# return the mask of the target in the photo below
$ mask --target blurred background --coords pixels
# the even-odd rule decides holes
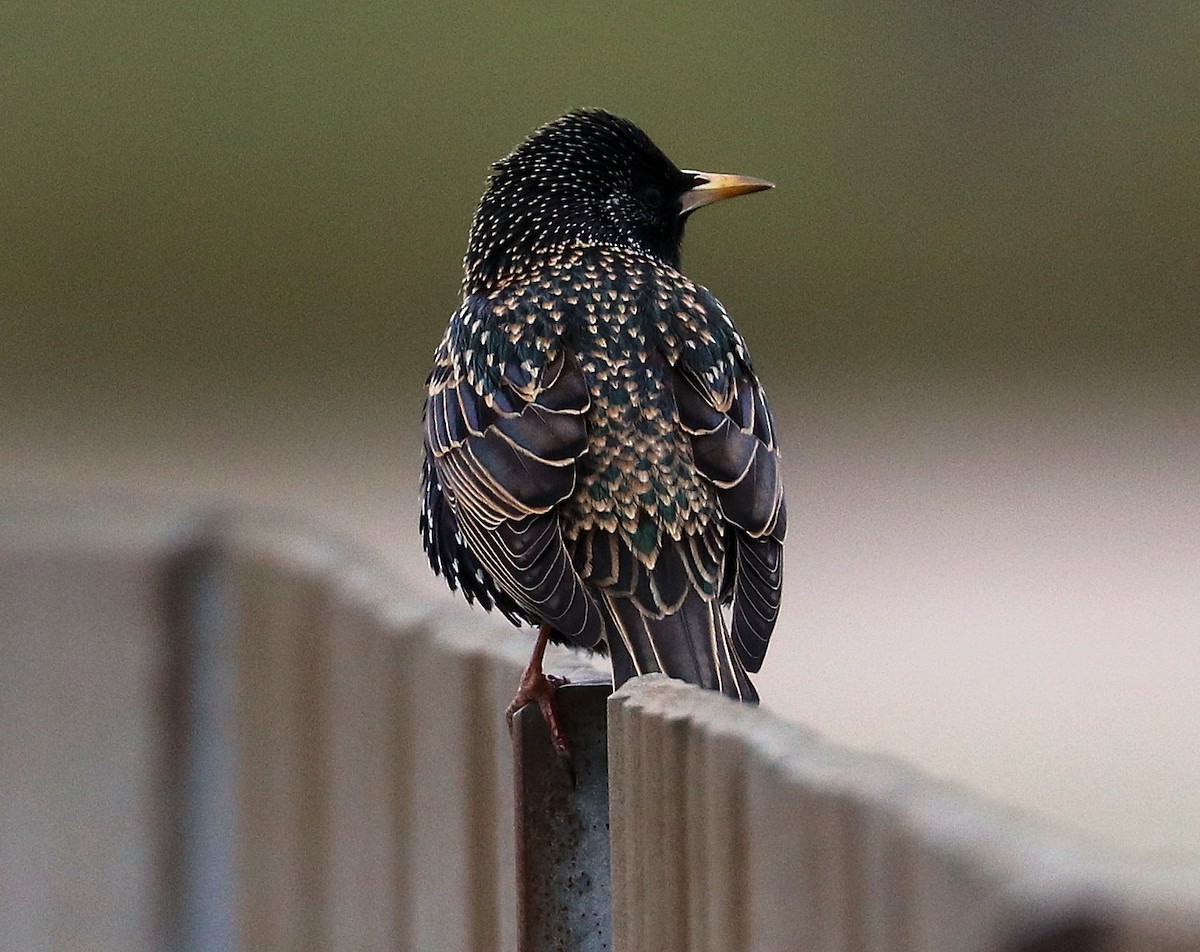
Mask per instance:
[[[6,146],[0,151],[1,493],[17,499],[200,499],[268,504],[367,543],[400,569],[415,592],[443,595],[421,559],[415,528],[422,377],[457,297],[465,235],[489,166],[539,124],[577,105],[601,106],[638,121],[679,165],[769,177],[777,190],[699,213],[688,228],[684,269],[722,298],[745,334],[782,423],[791,517],[786,611],[759,681],[766,704],[843,742],[907,757],[931,771],[1141,853],[1200,851],[1200,410],[1197,299],[1200,252],[1200,10],[1194,4],[859,2],[578,5],[75,2],[8,5],[0,35]]]

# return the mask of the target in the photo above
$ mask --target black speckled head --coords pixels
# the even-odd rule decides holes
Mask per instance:
[[[578,240],[639,250],[677,266],[685,219],[681,198],[699,182],[695,173],[681,171],[639,128],[626,120],[600,110],[576,110],[538,129],[508,156],[497,163],[473,221],[465,263],[467,287],[485,287],[524,269],[543,254]]]

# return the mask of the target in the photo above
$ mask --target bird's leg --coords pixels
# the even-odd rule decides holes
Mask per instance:
[[[523,673],[516,695],[506,712],[506,718],[511,732],[513,716],[528,703],[537,703],[549,730],[556,754],[570,766],[571,758],[569,743],[562,727],[554,697],[557,687],[570,682],[565,678],[544,673],[543,660],[551,629],[549,625],[542,624],[530,661]]]

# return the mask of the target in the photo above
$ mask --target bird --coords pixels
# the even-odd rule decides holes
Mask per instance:
[[[534,650],[507,717],[529,702],[540,705],[558,755],[570,760],[570,749],[553,699],[563,679],[542,670],[548,641],[608,654],[615,688],[635,676],[657,671],[753,704],[759,698],[748,676],[760,669],[780,608],[786,511],[775,423],[742,336],[718,298],[679,270],[683,232],[694,211],[718,201],[774,187],[755,177],[679,169],[635,123],[600,109],[576,109],[540,127],[493,167],[469,230],[460,306],[453,312],[426,382],[419,531],[431,568],[470,602],[502,612],[514,624],[538,627]]]

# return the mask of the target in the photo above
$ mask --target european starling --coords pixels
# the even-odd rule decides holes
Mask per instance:
[[[502,611],[513,623],[540,625],[539,640],[512,709],[534,699],[542,705],[560,753],[567,753],[551,700],[556,680],[540,670],[546,640],[609,653],[615,687],[634,675],[659,671],[748,702],[758,699],[746,673],[759,671],[778,612],[786,518],[774,423],[742,338],[718,299],[679,271],[683,227],[694,210],[715,201],[772,187],[756,178],[681,170],[635,125],[605,111],[579,109],[543,126],[495,166],[470,228],[462,299],[436,352],[424,414],[422,541],[433,569],[470,601]],[[731,620],[727,624],[720,605],[731,603]]]

